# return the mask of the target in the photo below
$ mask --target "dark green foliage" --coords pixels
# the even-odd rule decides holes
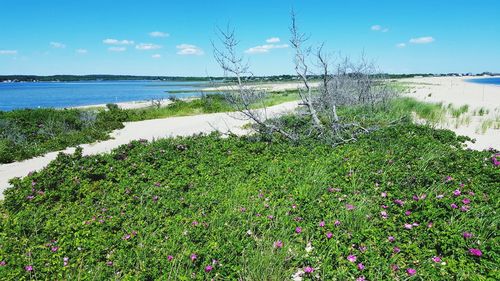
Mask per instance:
[[[144,280],[288,280],[300,267],[313,266],[315,273],[304,278],[327,280],[353,280],[363,275],[368,280],[407,280],[406,268],[417,269],[414,280],[499,280],[498,220],[500,170],[490,162],[491,152],[465,151],[459,138],[450,131],[406,124],[382,129],[362,137],[359,141],[335,148],[314,142],[298,145],[282,142],[266,142],[234,137],[223,139],[216,135],[161,140],[150,144],[136,141],[103,155],[82,158],[79,151],[73,155],[61,155],[45,169],[13,183],[14,187],[5,192],[0,229],[0,261],[6,261],[0,269],[0,280],[36,279],[83,280],[135,279]],[[449,207],[453,202],[461,206],[464,198],[471,199],[469,212]],[[480,248],[482,257],[468,255],[468,248]],[[416,222],[420,224],[408,231],[403,224]],[[357,262],[352,264],[346,258],[350,254],[357,255]],[[273,248],[273,242],[283,240],[283,248]],[[432,262],[433,256],[440,256],[445,264]],[[405,201],[403,208],[393,203],[396,198]],[[462,232],[473,232],[473,238],[464,239]],[[301,126],[300,120],[288,120],[290,125]],[[213,270],[207,274],[203,268],[213,264]],[[357,270],[357,263],[365,264],[364,271]],[[416,201],[411,197],[423,195],[427,198]],[[385,210],[389,218],[383,219],[379,213]],[[461,196],[452,195],[455,189],[461,189]],[[31,273],[23,268],[31,264],[34,269]],[[393,263],[399,266],[399,271],[390,270]],[[399,254],[392,253],[395,246],[402,250]],[[386,239],[393,235],[396,240],[392,244]],[[296,227],[302,227],[302,234],[295,233]],[[332,232],[333,238],[326,239],[326,232]],[[68,266],[63,265],[63,257],[68,257]],[[192,254],[198,255],[194,262],[189,258]],[[314,249],[306,251],[309,241]],[[347,204],[355,206],[353,210],[346,209]],[[325,227],[319,227],[319,221],[325,221]],[[403,213],[412,210],[409,216]]]
[[[59,110],[53,109],[27,109],[25,110],[17,110],[6,112],[0,112],[0,163],[7,163],[40,155],[50,151],[63,149],[69,146],[101,140],[107,139],[110,132],[115,129],[123,127],[124,116],[118,115],[119,110],[101,111],[82,110],[72,109]]]

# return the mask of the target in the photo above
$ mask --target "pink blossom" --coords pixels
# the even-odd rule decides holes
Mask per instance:
[[[304,272],[304,273],[309,274],[313,273],[314,272],[314,268],[310,267],[311,266],[307,266],[303,268]]]
[[[444,198],[444,195],[442,194],[440,194],[435,197],[438,199],[440,199]]]
[[[282,248],[283,246],[283,242],[281,240],[277,240],[279,241],[274,242],[274,247],[277,248]]]
[[[302,228],[300,227],[296,227],[295,232],[299,234],[300,233],[302,232]]]
[[[212,271],[213,267],[211,265],[207,265],[204,270],[205,270],[206,273],[208,273]]]
[[[28,265],[24,267],[25,270],[29,272],[33,271],[33,266],[32,265]]]
[[[356,207],[350,204],[346,204],[346,209],[349,210],[354,210],[355,208]]]
[[[106,264],[108,266],[113,266],[113,262],[111,261],[107,261]]]
[[[365,277],[363,276],[361,276],[357,278],[356,281],[366,281]]]
[[[381,197],[385,198],[386,196],[387,198],[387,193],[386,192],[382,192],[381,195]]]
[[[58,246],[54,246],[52,247],[51,248],[52,253],[53,252],[57,252],[59,248]]]
[[[383,219],[387,219],[388,217],[388,215],[386,211],[382,211],[381,213],[380,211],[381,216]]]
[[[241,207],[240,210],[240,212],[245,212],[246,210],[246,208],[245,207]]]
[[[394,242],[395,240],[396,239],[392,236],[389,236],[388,239],[389,242]]]
[[[437,263],[441,262],[443,260],[438,256],[434,256],[433,258],[432,256],[432,261],[436,262]]]
[[[67,266],[69,262],[69,258],[68,257],[64,257],[63,260],[63,266]]]
[[[381,208],[386,209],[388,209],[388,206],[384,205],[381,205]]]
[[[463,204],[467,204],[466,205],[470,203],[471,202],[470,199],[466,198],[465,198],[462,200]]]
[[[362,270],[366,267],[361,263],[359,263],[357,266],[359,270]]]
[[[1,262],[0,260],[0,266],[2,267],[6,266],[6,262],[2,260]]]
[[[408,209],[405,213],[406,216],[410,216],[412,212],[409,210]]]
[[[395,271],[399,270],[399,266],[395,264],[392,264],[391,267],[392,270]]]
[[[405,223],[404,226],[405,229],[412,229],[413,227],[413,225],[411,224]]]
[[[325,226],[325,222],[324,221],[320,221],[319,226],[320,227],[324,227]]]
[[[404,201],[400,200],[401,199],[397,199],[393,201],[395,202],[394,203],[400,206],[403,206],[404,205]]]
[[[427,225],[428,228],[431,228],[433,226],[433,222],[429,222]]]
[[[450,206],[451,208],[456,209],[459,207],[454,203],[453,202]]]
[[[168,255],[167,258],[168,261],[172,261],[174,257],[172,255]]]
[[[401,248],[395,247],[393,248],[393,252],[397,254],[398,253],[402,250],[399,249]]]
[[[450,176],[448,176],[445,178],[445,182],[449,182],[453,180],[454,179]]]
[[[463,237],[466,239],[470,238],[474,235],[471,233],[467,232],[463,232]]]
[[[349,255],[347,258],[347,260],[351,262],[355,262],[357,258],[355,255]]]
[[[469,211],[470,207],[471,206],[466,205],[462,205],[464,206],[461,206],[460,210],[463,212],[465,212]]]
[[[268,215],[267,218],[271,220],[275,218],[274,217],[273,215]]]
[[[331,239],[333,236],[332,232],[327,232],[326,235],[327,239]]]
[[[193,262],[197,259],[197,255],[193,253],[193,254],[190,255],[191,262],[192,260]]]
[[[416,274],[416,270],[412,268],[408,268],[406,271],[409,276],[412,276]]]
[[[460,196],[461,195],[461,191],[458,189],[457,189],[453,191],[453,195],[456,196]]]
[[[335,226],[338,226],[342,223],[338,220],[336,220],[334,223]]]
[[[469,252],[470,254],[474,256],[480,257],[482,256],[482,252],[479,249],[471,248],[470,247]]]
[[[474,192],[470,191],[467,193],[471,196],[474,196],[476,194]]]

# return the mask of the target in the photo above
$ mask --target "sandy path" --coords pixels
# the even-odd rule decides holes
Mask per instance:
[[[109,152],[113,149],[121,145],[126,144],[133,140],[144,139],[150,140],[168,137],[185,136],[201,133],[208,133],[217,130],[224,132],[230,131],[237,134],[244,134],[246,131],[241,127],[250,122],[235,113],[217,113],[213,114],[206,114],[193,116],[175,117],[134,122],[126,122],[124,128],[119,130],[114,131],[111,135],[112,139],[100,142],[80,145],[83,149],[83,155],[92,155]],[[42,156],[18,162],[0,165],[0,199],[3,199],[3,191],[10,186],[8,180],[15,177],[23,177],[32,171],[38,171],[47,165],[56,158],[59,152],[69,153],[73,153],[76,148],[69,148],[62,151],[52,152]],[[293,110],[299,105],[297,101],[280,104],[267,109],[267,116],[272,117]]]
[[[500,130],[493,127],[493,126],[484,131],[481,128],[484,122],[491,121],[500,120],[500,86],[474,83],[465,81],[472,78],[485,78],[483,77],[427,77],[425,78],[420,78],[400,79],[414,88],[406,95],[422,101],[437,103],[441,102],[445,105],[451,104],[457,108],[463,105],[468,105],[469,109],[461,118],[469,120],[467,125],[466,121],[459,124],[451,118],[442,124],[438,124],[438,127],[452,130],[461,135],[465,135],[477,140],[475,143],[468,143],[468,147],[479,150],[493,148],[500,149]],[[476,113],[482,108],[489,112],[481,116]]]

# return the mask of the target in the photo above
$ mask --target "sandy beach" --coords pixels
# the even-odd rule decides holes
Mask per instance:
[[[401,79],[401,81],[413,88],[405,95],[421,101],[436,103],[441,103],[446,106],[451,104],[455,107],[468,105],[468,111],[461,116],[463,122],[458,122],[449,116],[446,121],[436,125],[440,128],[446,128],[454,131],[458,134],[468,136],[476,140],[476,143],[468,143],[468,147],[479,150],[493,148],[500,148],[500,130],[494,128],[494,124],[500,120],[500,86],[474,83],[466,81],[470,79],[485,77],[428,77],[424,78],[419,78]],[[484,131],[485,122],[494,122],[491,126]],[[481,117],[478,113],[482,108],[485,113]]]

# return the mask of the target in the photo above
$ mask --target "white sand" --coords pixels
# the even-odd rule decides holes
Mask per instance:
[[[83,155],[93,155],[108,152],[121,145],[126,144],[133,140],[137,140],[142,139],[151,140],[168,137],[183,136],[188,136],[200,133],[208,133],[218,130],[224,133],[230,131],[236,134],[243,134],[248,132],[241,127],[250,121],[235,113],[215,113],[192,116],[167,118],[125,123],[125,128],[114,131],[111,135],[112,139],[91,144],[84,144],[80,146],[83,148]],[[38,171],[47,165],[56,158],[59,151],[49,153],[43,156],[30,159],[18,162],[0,165],[0,199],[3,198],[3,191],[9,187],[8,180],[15,177],[23,177],[32,171]],[[288,102],[267,108],[266,115],[270,117],[276,116],[285,112],[291,111],[298,106],[298,102]],[[73,153],[76,148],[68,148],[61,152],[66,153]]]
[[[426,102],[441,103],[445,105],[451,104],[455,107],[459,107],[465,105],[469,106],[468,112],[461,116],[464,118],[468,118],[471,123],[458,122],[452,118],[448,118],[447,122],[438,125],[438,127],[453,130],[458,134],[468,136],[476,140],[476,143],[468,143],[468,147],[480,150],[492,147],[498,149],[500,148],[500,130],[492,127],[483,132],[481,126],[486,120],[500,120],[500,86],[472,83],[465,80],[475,78],[486,78],[484,77],[429,77],[427,78],[420,78],[402,79],[400,80],[407,83],[414,88],[407,95]],[[481,108],[489,111],[483,116],[473,115]]]

